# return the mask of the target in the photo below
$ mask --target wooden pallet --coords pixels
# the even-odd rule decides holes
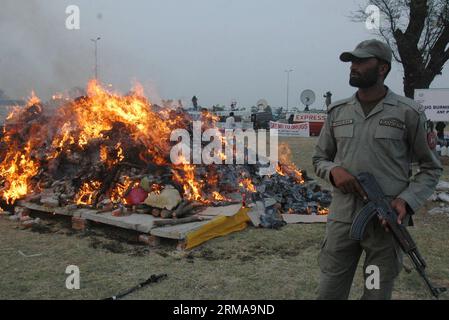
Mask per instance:
[[[154,226],[154,221],[158,221],[162,220],[166,221],[170,219],[157,218],[151,215],[143,214],[133,214],[117,217],[112,215],[112,212],[108,212],[98,213],[96,210],[83,208],[76,208],[58,207],[54,208],[25,201],[18,201],[18,206],[24,207],[37,212],[52,215],[57,215],[70,217],[72,221],[72,228],[79,231],[83,230],[92,222],[103,224],[124,229],[136,231],[143,235],[139,239],[143,242],[153,246],[158,245],[161,239],[172,239],[178,242],[177,249],[183,249],[185,245],[185,239],[187,234],[200,228],[215,217],[214,215],[206,215],[202,216],[203,221],[194,222],[176,225],[172,225],[160,227]]]
[[[154,246],[158,245],[162,239],[169,239],[177,241],[177,248],[182,250],[186,247],[188,238],[191,246],[192,242],[192,236],[195,235],[202,239],[209,239],[218,236],[244,229],[247,222],[251,221],[256,228],[260,223],[260,216],[261,212],[257,206],[251,209],[243,209],[239,204],[221,207],[210,207],[197,214],[204,220],[182,224],[163,226],[156,226],[154,221],[169,221],[169,219],[157,218],[151,215],[143,214],[133,214],[117,217],[112,215],[112,212],[99,213],[95,210],[83,208],[63,207],[52,208],[24,201],[19,201],[18,205],[34,211],[51,215],[58,215],[70,217],[72,221],[72,228],[79,230],[83,230],[92,222],[134,231],[140,233],[139,240],[149,245]],[[325,223],[328,216],[287,215],[283,215],[284,220],[288,223]],[[194,242],[201,243],[201,241],[194,240]]]

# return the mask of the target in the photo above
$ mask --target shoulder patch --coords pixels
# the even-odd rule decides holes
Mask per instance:
[[[353,97],[350,97],[345,99],[339,100],[329,105],[327,113],[329,113],[334,109],[339,106],[343,105],[352,100]]]

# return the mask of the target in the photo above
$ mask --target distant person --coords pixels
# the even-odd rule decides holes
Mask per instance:
[[[288,124],[293,124],[294,122],[294,116],[292,113],[289,117],[288,122]]]
[[[332,100],[332,93],[329,91],[322,97],[326,98],[325,102],[327,109],[329,106],[330,104],[331,106]]]
[[[432,151],[434,151],[436,150],[437,142],[437,136],[434,131],[434,124],[432,121],[428,120],[428,126],[427,139],[429,147]]]
[[[198,98],[195,96],[193,96],[192,99],[192,104],[195,111],[198,110]]]
[[[438,140],[439,139],[444,141],[444,130],[446,126],[447,125],[443,122],[437,122],[435,129],[436,129],[437,133]]]
[[[229,116],[230,117],[227,117],[225,124],[225,129],[234,129],[235,127],[235,121],[234,114],[232,111]]]

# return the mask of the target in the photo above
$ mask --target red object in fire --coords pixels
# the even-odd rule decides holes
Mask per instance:
[[[131,190],[125,198],[127,204],[129,205],[133,205],[140,204],[144,202],[148,195],[148,194],[145,190],[140,187],[136,187]]]

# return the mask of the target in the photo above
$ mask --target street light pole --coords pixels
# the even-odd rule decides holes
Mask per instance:
[[[95,79],[98,80],[98,59],[97,52],[98,48],[97,47],[97,42],[102,38],[98,37],[95,39],[89,39],[94,42],[95,46]]]
[[[288,69],[290,70],[285,70],[285,71],[287,74],[287,84],[286,103],[287,111],[286,111],[288,114],[289,106],[289,76],[292,71],[293,73],[293,69]]]

